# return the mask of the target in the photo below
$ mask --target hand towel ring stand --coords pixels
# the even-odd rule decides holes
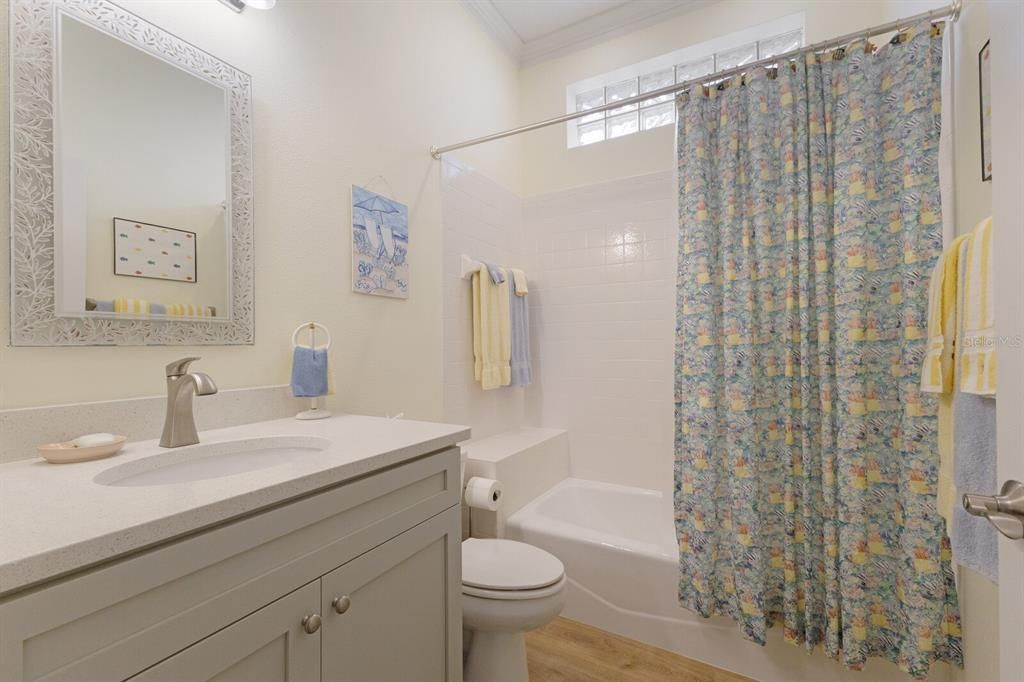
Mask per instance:
[[[326,352],[331,347],[331,337],[329,329],[320,323],[311,321],[298,326],[294,331],[292,337],[292,344],[293,350],[298,344],[298,338],[301,331],[305,330],[309,330],[310,334],[310,347],[316,349],[316,332],[317,328],[321,329],[327,336],[326,343],[321,346]],[[323,407],[324,397],[318,397],[310,398],[311,403],[310,408],[296,414],[295,418],[301,420],[311,420],[322,419],[330,417],[331,413]],[[330,371],[329,365],[327,370]]]

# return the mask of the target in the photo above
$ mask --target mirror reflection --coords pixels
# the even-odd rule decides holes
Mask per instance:
[[[230,137],[227,90],[63,13],[59,17],[55,127],[55,201],[57,310],[63,316],[108,316],[162,319],[200,318],[218,321],[230,320]]]

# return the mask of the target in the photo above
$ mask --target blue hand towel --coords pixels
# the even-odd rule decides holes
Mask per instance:
[[[97,300],[95,310],[97,312],[114,312],[114,304],[113,300]]]
[[[997,489],[996,452],[996,401],[980,395],[958,392],[954,396],[954,476],[958,496],[967,493],[991,494]],[[958,499],[953,518],[951,541],[956,562],[988,577],[993,582],[998,582],[998,532],[985,518],[973,516],[964,511]]]
[[[484,261],[483,264],[487,269],[494,284],[500,284],[505,282],[505,275],[501,268],[491,263]]]
[[[516,286],[509,286],[510,309],[511,345],[511,386],[528,386],[531,382],[529,323],[528,297],[516,295]]]
[[[328,391],[328,376],[327,349],[315,349],[303,346],[295,346],[293,353],[293,362],[291,380],[291,389],[295,397],[317,397],[326,395]]]
[[[166,306],[164,304],[154,303],[150,303],[150,314],[156,314],[163,315],[167,314]]]

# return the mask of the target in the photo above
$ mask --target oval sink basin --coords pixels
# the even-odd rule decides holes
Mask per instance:
[[[327,439],[309,436],[275,436],[196,445],[173,449],[107,469],[94,476],[94,483],[110,486],[148,486],[172,484],[219,478],[289,463],[310,453],[326,450],[332,442]]]

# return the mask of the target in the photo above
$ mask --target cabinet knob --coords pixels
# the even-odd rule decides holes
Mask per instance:
[[[337,597],[332,601],[332,605],[336,613],[343,614],[351,607],[351,599],[346,594],[341,596]]]
[[[315,613],[310,615],[305,616],[302,621],[302,627],[307,634],[314,634],[320,629],[322,621],[321,616]]]

